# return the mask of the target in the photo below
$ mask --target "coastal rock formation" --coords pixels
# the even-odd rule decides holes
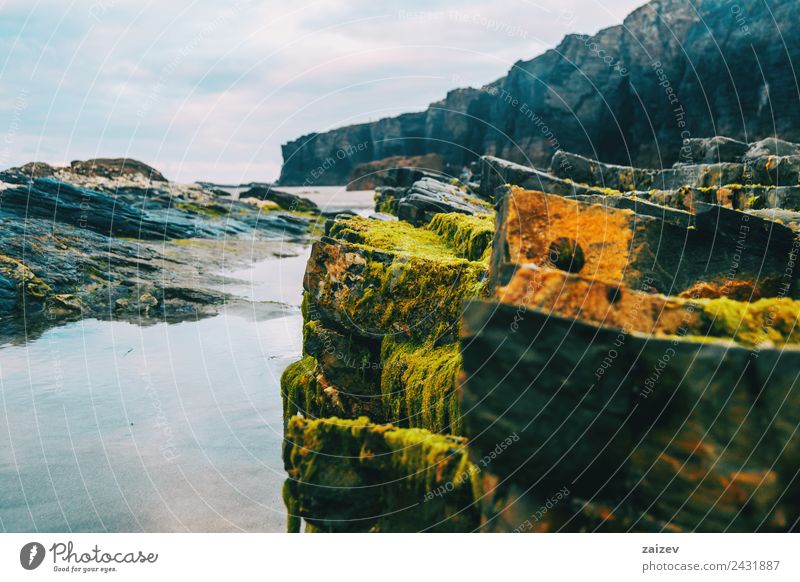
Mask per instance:
[[[400,426],[441,430],[461,422],[455,392],[457,327],[463,298],[479,296],[486,290],[487,263],[492,233],[492,217],[453,213],[436,215],[426,228],[416,228],[405,222],[341,216],[330,223],[326,235],[313,245],[304,280],[304,359],[288,368],[282,379],[282,392],[287,418],[298,413],[311,418],[330,416],[353,418],[364,415],[376,422],[392,422]],[[411,378],[421,380],[419,387],[408,388]],[[422,413],[423,404],[434,407]]]
[[[406,221],[416,226],[421,226],[429,223],[435,214],[459,213],[473,216],[478,215],[486,216],[490,214],[490,207],[486,202],[469,195],[466,188],[427,177],[423,177],[408,188],[383,188],[378,190],[376,197],[376,209],[393,214]]]
[[[300,184],[328,158],[337,162],[312,182],[317,185],[346,183],[356,166],[391,156],[413,156],[435,153],[456,168],[467,165],[483,153],[527,165],[544,166],[558,148],[626,166],[669,168],[674,163],[724,163],[728,157],[738,157],[742,147],[734,142],[701,145],[695,138],[724,134],[741,141],[772,137],[800,141],[796,86],[785,81],[794,78],[794,64],[800,57],[800,42],[792,27],[800,18],[800,6],[792,0],[776,0],[742,6],[713,0],[653,0],[630,14],[621,25],[607,28],[592,36],[570,34],[556,47],[531,60],[516,62],[506,76],[479,89],[457,89],[423,111],[304,136],[284,145],[281,184]],[[765,150],[758,155],[792,156],[788,148]]]
[[[406,188],[426,176],[435,178],[441,176],[448,180],[453,176],[443,175],[444,165],[442,158],[437,154],[427,154],[422,156],[414,156],[410,157],[394,156],[362,164],[355,167],[347,182],[347,190],[370,190],[381,186],[400,187]]]
[[[601,205],[599,196],[558,197],[516,187],[501,190],[491,272],[496,299],[468,301],[461,327],[464,382],[461,386],[463,429],[473,461],[481,458],[510,433],[518,434],[521,446],[510,447],[483,475],[481,506],[483,531],[785,531],[795,529],[800,512],[793,478],[800,464],[784,451],[795,446],[795,432],[779,429],[800,424],[793,407],[774,407],[775,399],[785,403],[794,397],[796,378],[783,372],[800,356],[800,307],[795,266],[800,247],[797,230],[753,214],[729,209],[730,199],[718,196],[688,206],[692,213],[664,208],[660,219],[655,204],[639,201],[644,192],[608,194]],[[582,179],[592,183],[648,175],[648,171],[592,163],[571,165],[575,173],[562,172],[563,179]],[[670,249],[675,240],[681,240],[681,250]],[[747,150],[762,153],[760,144]],[[691,265],[702,257],[703,268]],[[660,200],[675,203],[675,195]],[[691,182],[693,172],[681,174]]]
[[[559,269],[635,288],[643,286],[658,292],[689,296],[729,296],[753,298],[774,296],[780,288],[794,234],[788,227],[714,206],[700,208],[694,220],[687,229],[652,216],[637,215],[634,211],[587,203],[553,195],[511,187],[498,203],[497,225],[491,264],[501,286],[519,263],[549,264]]]
[[[240,195],[240,199],[255,198],[259,200],[264,200],[272,202],[282,209],[297,212],[308,212],[314,214],[319,214],[319,207],[312,201],[303,197],[289,193],[274,189],[270,186],[256,186],[244,192]]]
[[[126,158],[109,159],[101,158],[82,161],[73,161],[70,166],[70,170],[76,174],[94,177],[100,177],[112,179],[137,177],[156,182],[164,182],[168,181],[159,171],[139,161]]]
[[[213,313],[230,298],[200,280],[210,281],[210,275],[202,272],[212,260],[194,240],[223,238],[230,241],[228,254],[234,260],[237,237],[248,237],[251,251],[255,240],[300,241],[309,235],[312,220],[307,215],[280,211],[265,211],[194,185],[170,183],[153,168],[133,160],[100,160],[77,162],[68,167],[55,167],[37,162],[0,172],[0,229],[0,337],[12,337],[24,331],[28,336],[60,321],[90,317],[128,319],[142,322],[194,318]]]
[[[449,531],[793,531],[800,519],[800,492],[798,488],[796,372],[800,363],[800,293],[795,268],[800,247],[795,209],[754,209],[753,201],[719,195],[721,191],[760,187],[775,192],[789,187],[740,184],[700,187],[693,170],[676,174],[676,189],[650,192],[608,189],[593,183],[611,176],[649,176],[647,169],[575,164],[560,175],[487,157],[479,189],[495,198],[496,215],[436,214],[418,224],[359,219],[336,220],[313,254],[307,269],[305,357],[286,371],[283,380],[287,424],[285,500],[292,516],[306,520],[306,531],[418,531],[443,526]],[[363,444],[384,431],[398,439],[422,439],[435,445],[442,434],[467,438],[455,453],[462,475],[421,488],[413,475],[427,475],[432,461],[413,456],[400,472],[394,463],[369,474],[370,484],[407,485],[401,494],[412,519],[389,517],[397,507],[395,493],[369,497],[368,514],[359,513],[352,501],[383,444]],[[723,138],[693,144],[708,166],[716,155],[728,164],[745,164],[748,153],[791,152],[791,144],[770,142],[747,146]],[[468,285],[436,307],[430,299],[447,292],[432,273],[451,263],[453,252],[489,278],[489,283],[460,274],[453,279]],[[387,268],[402,270],[401,286],[386,285]],[[399,207],[379,195],[377,203],[397,213]],[[698,194],[689,204],[681,193],[689,189]],[[344,362],[355,362],[362,372],[345,369]],[[544,183],[558,192],[528,187]],[[793,198],[775,196],[776,206]],[[346,404],[355,395],[358,406]]]
[[[420,429],[398,429],[390,425],[373,425],[366,418],[311,420],[292,418],[286,432],[284,457],[290,478],[286,482],[284,493],[290,515],[289,531],[299,531],[301,515],[307,521],[306,531],[329,532],[403,532],[416,531],[449,532],[470,531],[478,526],[479,518],[473,503],[471,480],[474,468],[467,458],[464,439],[438,435]]]

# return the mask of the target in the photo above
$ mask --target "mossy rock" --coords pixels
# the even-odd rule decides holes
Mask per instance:
[[[378,381],[367,391],[358,391],[360,384],[341,382],[341,377],[337,380],[332,379],[317,359],[307,354],[299,361],[288,366],[281,377],[281,392],[285,424],[291,417],[299,415],[308,418],[320,418],[329,416],[354,417],[365,415],[379,422],[384,419]]]
[[[402,221],[381,221],[355,217],[337,221],[330,227],[329,238],[354,243],[377,250],[400,255],[407,255],[436,261],[456,261],[460,259],[475,261],[480,260],[493,235],[486,233],[493,231],[493,216],[472,216],[456,213],[436,215],[427,227],[417,227]]]
[[[441,237],[460,256],[472,261],[488,261],[491,250],[491,245],[494,234],[494,216],[479,215],[475,216],[453,213],[436,215],[431,221],[427,228]]]
[[[456,394],[456,382],[461,366],[459,347],[457,343],[436,347],[431,342],[421,343],[400,341],[388,336],[383,343],[381,357],[383,368],[381,379],[381,389],[384,411],[388,420],[403,427],[418,427],[441,433],[460,434],[462,429],[460,404]]]
[[[299,515],[316,531],[381,531],[408,532],[421,531],[468,532],[478,528],[478,515],[475,507],[477,470],[468,459],[464,439],[433,434],[422,429],[403,429],[390,425],[371,424],[367,418],[310,420],[293,417],[287,425],[284,448],[284,463],[289,476],[284,497],[291,514],[290,525],[296,528]]]
[[[748,347],[770,342],[778,346],[800,343],[800,301],[789,298],[771,298],[757,299],[746,293],[744,302],[719,295],[720,291],[737,296],[736,281],[727,281],[722,287],[697,285],[688,296],[670,297],[629,288],[597,279],[589,279],[552,269],[527,266],[519,269],[507,286],[498,289],[497,298],[504,303],[513,305],[626,332],[636,332],[656,336],[668,336],[690,338],[695,342],[735,341]]]
[[[52,294],[52,288],[39,277],[23,262],[8,256],[0,255],[0,275],[7,281],[9,285],[14,284],[18,290],[18,303],[25,300],[36,302],[42,302]],[[17,307],[22,307],[18,304]]]
[[[751,303],[736,301],[725,298],[720,298],[700,302],[710,335],[723,338],[730,338],[745,345],[757,345],[768,342],[781,346],[785,344],[800,344],[800,302],[789,298],[764,299]]]
[[[319,417],[323,409],[321,393],[318,386],[316,370],[316,360],[311,356],[305,356],[299,361],[289,365],[284,371],[281,377],[281,394],[283,405],[283,413],[284,423],[288,422],[290,418],[298,414],[314,418]]]
[[[448,337],[455,340],[463,299],[484,295],[487,275],[487,263],[467,260],[435,232],[400,222],[383,222],[355,218],[336,222],[329,234],[313,246],[305,277],[305,288],[309,295],[305,309],[306,319],[320,319],[327,325],[358,336],[376,338],[394,334],[421,339]]]
[[[335,384],[345,388],[354,395],[374,396],[379,394],[380,368],[380,347],[378,343],[354,335],[341,333],[327,327],[321,321],[313,320],[305,323],[303,331],[303,344],[304,352],[315,357],[318,365],[325,376]]]

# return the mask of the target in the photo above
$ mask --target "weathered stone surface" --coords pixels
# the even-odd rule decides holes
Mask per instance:
[[[478,527],[478,515],[474,505],[471,477],[475,470],[467,458],[464,439],[438,435],[419,429],[398,429],[391,425],[373,425],[365,418],[342,420],[335,418],[315,421],[293,418],[287,426],[284,449],[284,463],[289,476],[284,492],[290,516],[290,531],[298,531],[300,516],[316,531],[345,532],[405,532],[428,531],[439,532],[470,531]]]
[[[354,418],[365,415],[377,422],[382,422],[384,417],[378,380],[373,387],[363,381],[354,385],[341,383],[342,375],[342,366],[331,365],[330,358],[326,359],[308,355],[288,366],[281,376],[281,395],[285,424],[295,415],[311,419],[329,417]],[[326,374],[332,372],[336,381]]]
[[[653,290],[668,294],[684,293],[691,296],[700,288],[706,297],[709,289],[733,286],[741,297],[770,297],[778,294],[794,236],[790,228],[708,204],[698,211],[693,228],[686,229],[652,217],[637,215],[631,211],[584,203],[570,199],[512,187],[498,205],[497,224],[491,260],[491,286],[502,285],[508,281],[514,265],[529,263],[554,266],[562,270],[639,289],[646,283]]]
[[[748,160],[764,158],[774,156],[800,156],[800,144],[790,142],[777,138],[769,137],[750,144],[747,150],[743,155],[743,159]]]
[[[747,296],[743,302],[715,297],[720,291],[714,290],[714,298],[701,297],[701,288],[693,298],[668,297],[638,289],[632,289],[598,279],[589,279],[548,268],[540,268],[529,265],[519,268],[507,286],[497,289],[497,299],[505,303],[519,305],[602,326],[651,335],[684,336],[733,339],[745,345],[758,345],[768,342],[780,347],[787,342],[800,343],[800,303],[787,297],[749,302]],[[739,290],[732,286],[721,290],[722,295],[737,295]],[[792,278],[788,276],[784,278],[786,295],[792,284]]]
[[[485,275],[485,267],[454,257],[444,261],[382,250],[377,250],[331,238],[326,237],[313,245],[303,286],[308,293],[310,306],[326,324],[366,338],[381,338],[388,334],[421,337],[432,335],[452,337],[457,326],[462,298],[480,293]]]
[[[379,368],[380,346],[378,342],[374,344],[361,338],[328,329],[320,321],[308,321],[304,327],[303,344],[304,352],[315,358],[323,374],[333,382],[355,394],[372,395],[378,392],[380,372]]]
[[[678,189],[682,187],[700,188],[719,187],[729,184],[740,184],[745,182],[745,166],[741,163],[680,164],[673,168],[655,169],[647,169],[607,164],[575,154],[559,151],[554,155],[550,170],[557,176],[563,179],[569,179],[582,184],[624,192],[643,191],[654,189]]]
[[[381,194],[377,202],[378,210],[387,209],[400,218],[416,226],[423,226],[429,223],[436,214],[455,213],[470,215],[489,215],[492,211],[484,202],[475,198],[460,187],[429,178],[423,178],[413,184],[411,188],[404,191],[394,189],[391,193],[392,199],[387,201],[386,194]]]
[[[602,163],[573,153],[559,150],[554,155],[550,166],[552,174],[563,179],[569,179],[578,183],[621,191],[649,190],[653,185],[654,176],[659,172],[655,170],[635,168]]]
[[[800,155],[793,156],[772,156],[749,159],[746,163],[745,170],[745,181],[754,184],[777,186],[797,186],[800,182]]]
[[[632,193],[636,198],[646,200],[656,204],[678,209],[694,212],[699,203],[713,204],[736,210],[744,210],[776,209],[795,210],[800,208],[800,186],[770,186],[751,184],[744,185],[730,184],[721,187],[703,188],[695,188],[685,187],[674,190],[661,190],[655,189],[648,192],[642,192]]]
[[[490,156],[483,156],[481,160],[481,186],[480,193],[482,197],[492,200],[498,197],[498,190],[506,185],[514,185],[533,190],[538,190],[563,196],[590,195],[604,195],[609,193],[607,189],[589,186],[566,180],[534,168]]]
[[[371,190],[381,186],[407,188],[427,176],[447,183],[454,177],[443,174],[444,166],[442,158],[437,154],[428,154],[421,156],[394,156],[359,165],[354,168],[347,183],[347,190]]]
[[[744,142],[721,136],[707,138],[691,138],[684,142],[684,147],[688,149],[686,158],[693,164],[711,164],[727,162],[740,162],[750,147],[750,145]]]
[[[461,363],[458,343],[437,345],[433,342],[403,341],[393,337],[388,337],[383,340],[381,355],[381,374],[380,385],[384,410],[384,419],[398,426],[422,428],[444,434],[461,434],[461,407],[456,395],[457,378]]]
[[[381,338],[387,335],[422,338],[429,337],[454,337],[463,298],[480,294],[484,286],[486,269],[484,264],[465,260],[440,236],[431,230],[417,229],[403,222],[382,222],[356,218],[334,224],[328,235],[313,245],[303,285],[308,295],[309,311],[326,325],[365,338]]]
[[[636,195],[630,196],[608,195],[579,195],[573,197],[576,201],[632,211],[636,214],[643,216],[648,216],[660,219],[667,223],[684,228],[688,228],[694,224],[694,216],[688,211],[651,202],[643,199]]]
[[[471,301],[465,311],[462,345],[466,382],[461,388],[465,430],[473,460],[493,449],[497,441],[516,431],[521,440],[492,462],[492,470],[501,480],[509,478],[537,503],[565,487],[574,495],[608,507],[599,521],[616,530],[677,529],[687,531],[783,531],[800,517],[794,481],[798,460],[779,451],[795,448],[796,432],[787,429],[799,425],[798,407],[774,405],[795,398],[797,375],[785,374],[766,382],[775,369],[786,370],[800,365],[800,351],[794,349],[752,351],[729,344],[697,343],[678,338],[657,338],[591,325],[538,310],[486,301]],[[575,510],[569,519],[551,523],[556,529],[579,530],[586,525]]]
[[[154,168],[142,162],[136,160],[125,158],[100,158],[81,161],[73,161],[70,166],[71,171],[76,174],[114,179],[117,178],[134,176],[157,182],[167,182],[167,179],[158,171]]]
[[[800,212],[791,210],[786,210],[776,209],[771,209],[751,210],[747,212],[760,218],[788,226],[797,233],[800,234]]]

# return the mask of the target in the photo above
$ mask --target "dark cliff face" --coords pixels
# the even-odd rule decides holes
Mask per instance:
[[[796,78],[795,61],[800,62],[800,4],[794,0],[761,0],[750,4],[724,0],[655,0],[630,14],[621,25],[603,30],[593,37],[569,34],[558,47],[534,59],[516,63],[507,76],[480,89],[458,89],[424,111],[303,137],[284,145],[281,183],[317,185],[345,183],[355,165],[393,155],[441,154],[446,161],[458,167],[486,154],[545,167],[555,150],[561,148],[612,163],[657,167],[690,161],[688,150],[680,150],[684,138],[726,135],[750,142],[770,135],[800,142],[800,81]]]

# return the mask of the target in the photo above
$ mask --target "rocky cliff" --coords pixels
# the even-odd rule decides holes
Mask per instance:
[[[283,146],[282,184],[345,184],[356,165],[393,156],[411,156],[437,152],[448,163],[459,167],[483,153],[535,165],[544,165],[558,148],[610,162],[658,168],[692,160],[692,149],[681,147],[685,138],[722,134],[747,141],[773,136],[800,141],[797,104],[800,93],[792,64],[800,55],[800,4],[791,0],[771,0],[744,4],[714,0],[654,0],[629,15],[622,24],[601,31],[594,36],[568,35],[557,47],[532,60],[517,62],[506,76],[480,89],[456,89],[424,111],[305,136]]]

